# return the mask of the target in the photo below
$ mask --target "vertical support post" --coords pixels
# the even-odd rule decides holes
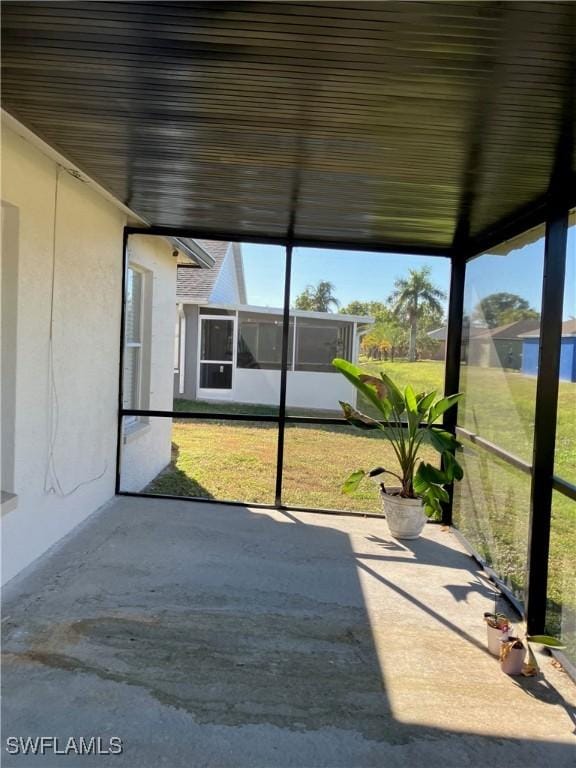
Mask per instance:
[[[536,634],[544,632],[546,620],[548,563],[549,554],[554,461],[556,432],[563,305],[568,221],[568,211],[564,210],[550,215],[546,225],[538,372],[535,411],[533,456],[529,531],[528,576],[526,599],[526,613],[528,634]]]
[[[121,277],[121,312],[119,346],[119,359],[117,421],[117,440],[115,494],[120,493],[121,477],[121,460],[122,444],[123,422],[123,389],[124,355],[125,322],[126,296],[127,262],[127,250],[129,234],[125,226],[123,233],[121,266],[122,270]]]
[[[446,346],[444,396],[455,394],[459,391],[461,352],[464,303],[464,295],[466,264],[463,254],[458,253],[451,258],[451,270],[447,335]],[[449,501],[443,505],[442,518],[442,523],[446,525],[452,525],[453,491],[453,486],[449,486]],[[444,414],[444,428],[454,434],[456,429],[457,419],[457,405]]]
[[[291,240],[286,248],[285,276],[284,295],[283,318],[282,350],[279,409],[278,439],[276,477],[275,506],[280,509],[282,502],[282,489],[284,454],[287,379],[290,319],[290,296],[292,261],[293,246]]]

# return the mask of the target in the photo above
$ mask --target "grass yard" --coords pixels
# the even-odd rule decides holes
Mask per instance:
[[[172,436],[173,446],[172,465],[147,487],[148,492],[270,504],[274,502],[277,441],[276,425],[253,422],[223,422],[195,420],[174,422]],[[372,434],[359,433],[351,427],[322,427],[303,425],[289,425],[286,430],[284,459],[283,498],[287,505],[378,513],[380,507],[376,483],[368,483],[354,496],[343,495],[340,489],[343,481],[351,471],[360,467],[367,469],[383,464],[393,469],[397,466],[391,448]],[[428,450],[422,456],[433,462],[435,454]]]
[[[154,480],[147,490],[152,492],[259,503],[274,503],[277,436],[276,425],[256,422],[173,421],[173,461],[170,468]],[[466,478],[457,488],[455,499],[455,522],[472,545],[520,596],[525,585],[530,491],[530,477],[467,441],[462,458]],[[341,494],[340,486],[351,470],[383,465],[395,470],[395,459],[391,448],[374,433],[363,433],[348,427],[288,424],[286,428],[284,461],[283,502],[288,505],[374,513],[380,509],[376,483],[367,483],[352,497]],[[513,371],[469,366],[462,368],[462,389],[466,395],[460,410],[460,423],[467,428],[524,459],[531,460],[536,379]],[[571,615],[576,622],[576,504],[555,491],[554,498],[550,577],[549,630],[567,633]],[[556,463],[556,474],[574,482],[576,478],[576,384],[560,382]],[[364,362],[365,371],[375,374],[384,369],[402,388],[409,383],[418,391],[435,389],[442,393],[444,370],[442,362],[426,361],[411,363],[401,361],[392,363]],[[176,401],[174,410],[277,415],[278,409],[273,406]],[[318,411],[290,410],[292,415],[325,415]],[[428,453],[422,457],[433,461],[436,455]],[[570,650],[576,659],[576,646]],[[370,412],[362,402],[360,408]]]
[[[532,461],[532,449],[536,384],[535,377],[524,375],[516,371],[472,366],[461,366],[461,390],[466,395],[459,409],[459,422],[461,426],[479,435],[527,461]],[[559,413],[557,429],[556,474],[576,484],[576,383],[561,381],[559,388]],[[392,363],[365,362],[363,366],[368,372],[377,375],[380,370],[386,372],[400,387],[410,383],[416,391],[432,390],[443,391],[444,364],[437,361],[422,361],[411,363],[401,361]]]

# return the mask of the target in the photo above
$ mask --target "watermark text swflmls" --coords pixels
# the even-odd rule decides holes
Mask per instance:
[[[123,744],[121,738],[114,736],[107,739],[95,736],[87,737],[82,736],[63,738],[52,736],[38,736],[32,737],[8,736],[6,740],[6,751],[12,755],[43,755],[50,754],[66,756],[71,755],[81,756],[86,755],[117,755],[123,753]]]

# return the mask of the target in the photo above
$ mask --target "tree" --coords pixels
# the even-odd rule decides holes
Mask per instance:
[[[525,319],[539,318],[539,313],[530,306],[527,300],[516,294],[504,292],[498,292],[487,296],[478,303],[472,314],[472,323],[493,328],[520,320]]]
[[[432,316],[441,318],[443,314],[443,308],[441,301],[446,297],[444,292],[435,286],[429,278],[431,270],[428,266],[420,269],[410,269],[408,277],[395,279],[395,288],[389,300],[395,316],[399,319],[408,323],[410,331],[408,355],[409,362],[414,362],[416,358],[416,348],[419,324],[425,319],[429,320]]]
[[[335,287],[330,281],[319,281],[316,286],[308,285],[304,291],[298,295],[294,303],[294,307],[301,310],[323,312],[330,312],[332,307],[338,309],[340,303],[334,294]]]
[[[395,356],[406,341],[406,335],[405,331],[399,323],[394,319],[387,321],[377,321],[366,334],[361,337],[361,350],[363,354],[370,359],[381,360],[391,359],[393,361]]]
[[[373,300],[369,301],[360,301],[356,300],[351,302],[346,306],[340,308],[340,312],[344,314],[360,316],[370,316],[375,318],[376,322],[388,322],[391,318],[391,313],[389,308],[382,302]]]

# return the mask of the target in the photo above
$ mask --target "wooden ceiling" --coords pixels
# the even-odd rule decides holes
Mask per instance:
[[[554,170],[573,163],[575,4],[546,2],[7,2],[2,5],[2,106],[151,224],[209,234],[295,238],[319,243],[339,241],[369,247],[388,246],[417,251],[449,249],[458,230],[476,236],[546,195]]]

